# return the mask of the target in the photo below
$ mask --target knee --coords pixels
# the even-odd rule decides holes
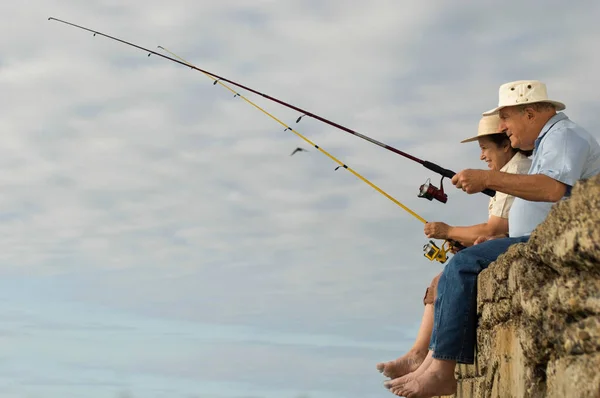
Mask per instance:
[[[426,290],[425,295],[423,299],[423,304],[426,305],[430,304],[434,304],[436,298],[437,292],[437,288],[439,280],[442,274],[441,273],[434,277],[433,279],[430,284],[430,285]]]
[[[444,269],[443,273],[443,277],[447,279],[451,279],[456,277],[460,274],[467,272],[468,273],[473,267],[476,262],[473,256],[466,250],[462,250],[453,256],[453,257]]]
[[[448,264],[448,266],[452,263],[460,263],[464,261],[465,259],[469,257],[470,253],[469,248],[465,248],[465,249],[459,251],[455,254],[454,255]]]

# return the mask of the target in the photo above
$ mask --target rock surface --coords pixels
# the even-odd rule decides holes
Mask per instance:
[[[589,180],[577,182],[572,197],[555,205],[546,220],[536,229],[527,243],[514,245],[484,272],[480,274],[478,284],[478,303],[479,325],[477,334],[478,346],[476,365],[460,365],[457,369],[459,384],[456,398],[554,397],[600,398],[600,175]]]

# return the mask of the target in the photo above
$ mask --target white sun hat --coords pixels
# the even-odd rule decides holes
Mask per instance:
[[[477,136],[471,137],[460,142],[462,143],[471,142],[476,140],[481,137],[496,134],[504,132],[500,130],[500,117],[496,114],[484,116],[480,119]]]
[[[549,99],[547,93],[546,85],[540,81],[532,80],[522,80],[508,83],[501,85],[499,91],[499,100],[498,107],[483,113],[484,116],[494,114],[504,107],[520,105],[543,102],[551,103],[555,106],[557,111],[563,111],[566,107],[563,103]]]

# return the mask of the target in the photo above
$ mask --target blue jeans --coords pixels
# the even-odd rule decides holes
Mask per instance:
[[[439,280],[436,300],[434,307],[434,324],[429,349],[434,351],[433,358],[444,360],[450,360],[470,364],[474,363],[474,353],[476,338],[476,322],[477,278],[479,273],[485,269],[513,244],[527,241],[529,236],[498,239],[488,241],[459,251],[447,264]]]

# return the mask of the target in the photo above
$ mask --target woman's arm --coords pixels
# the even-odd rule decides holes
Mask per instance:
[[[448,234],[448,238],[462,242],[466,246],[471,246],[479,236],[490,236],[503,235],[508,233],[508,219],[491,215],[486,223],[465,227],[450,227]]]
[[[478,237],[483,236],[499,235],[508,233],[508,219],[495,216],[490,216],[486,223],[463,227],[454,227],[441,222],[432,222],[426,224],[424,230],[425,234],[428,238],[443,239],[451,239],[456,240],[467,246],[471,246]]]

